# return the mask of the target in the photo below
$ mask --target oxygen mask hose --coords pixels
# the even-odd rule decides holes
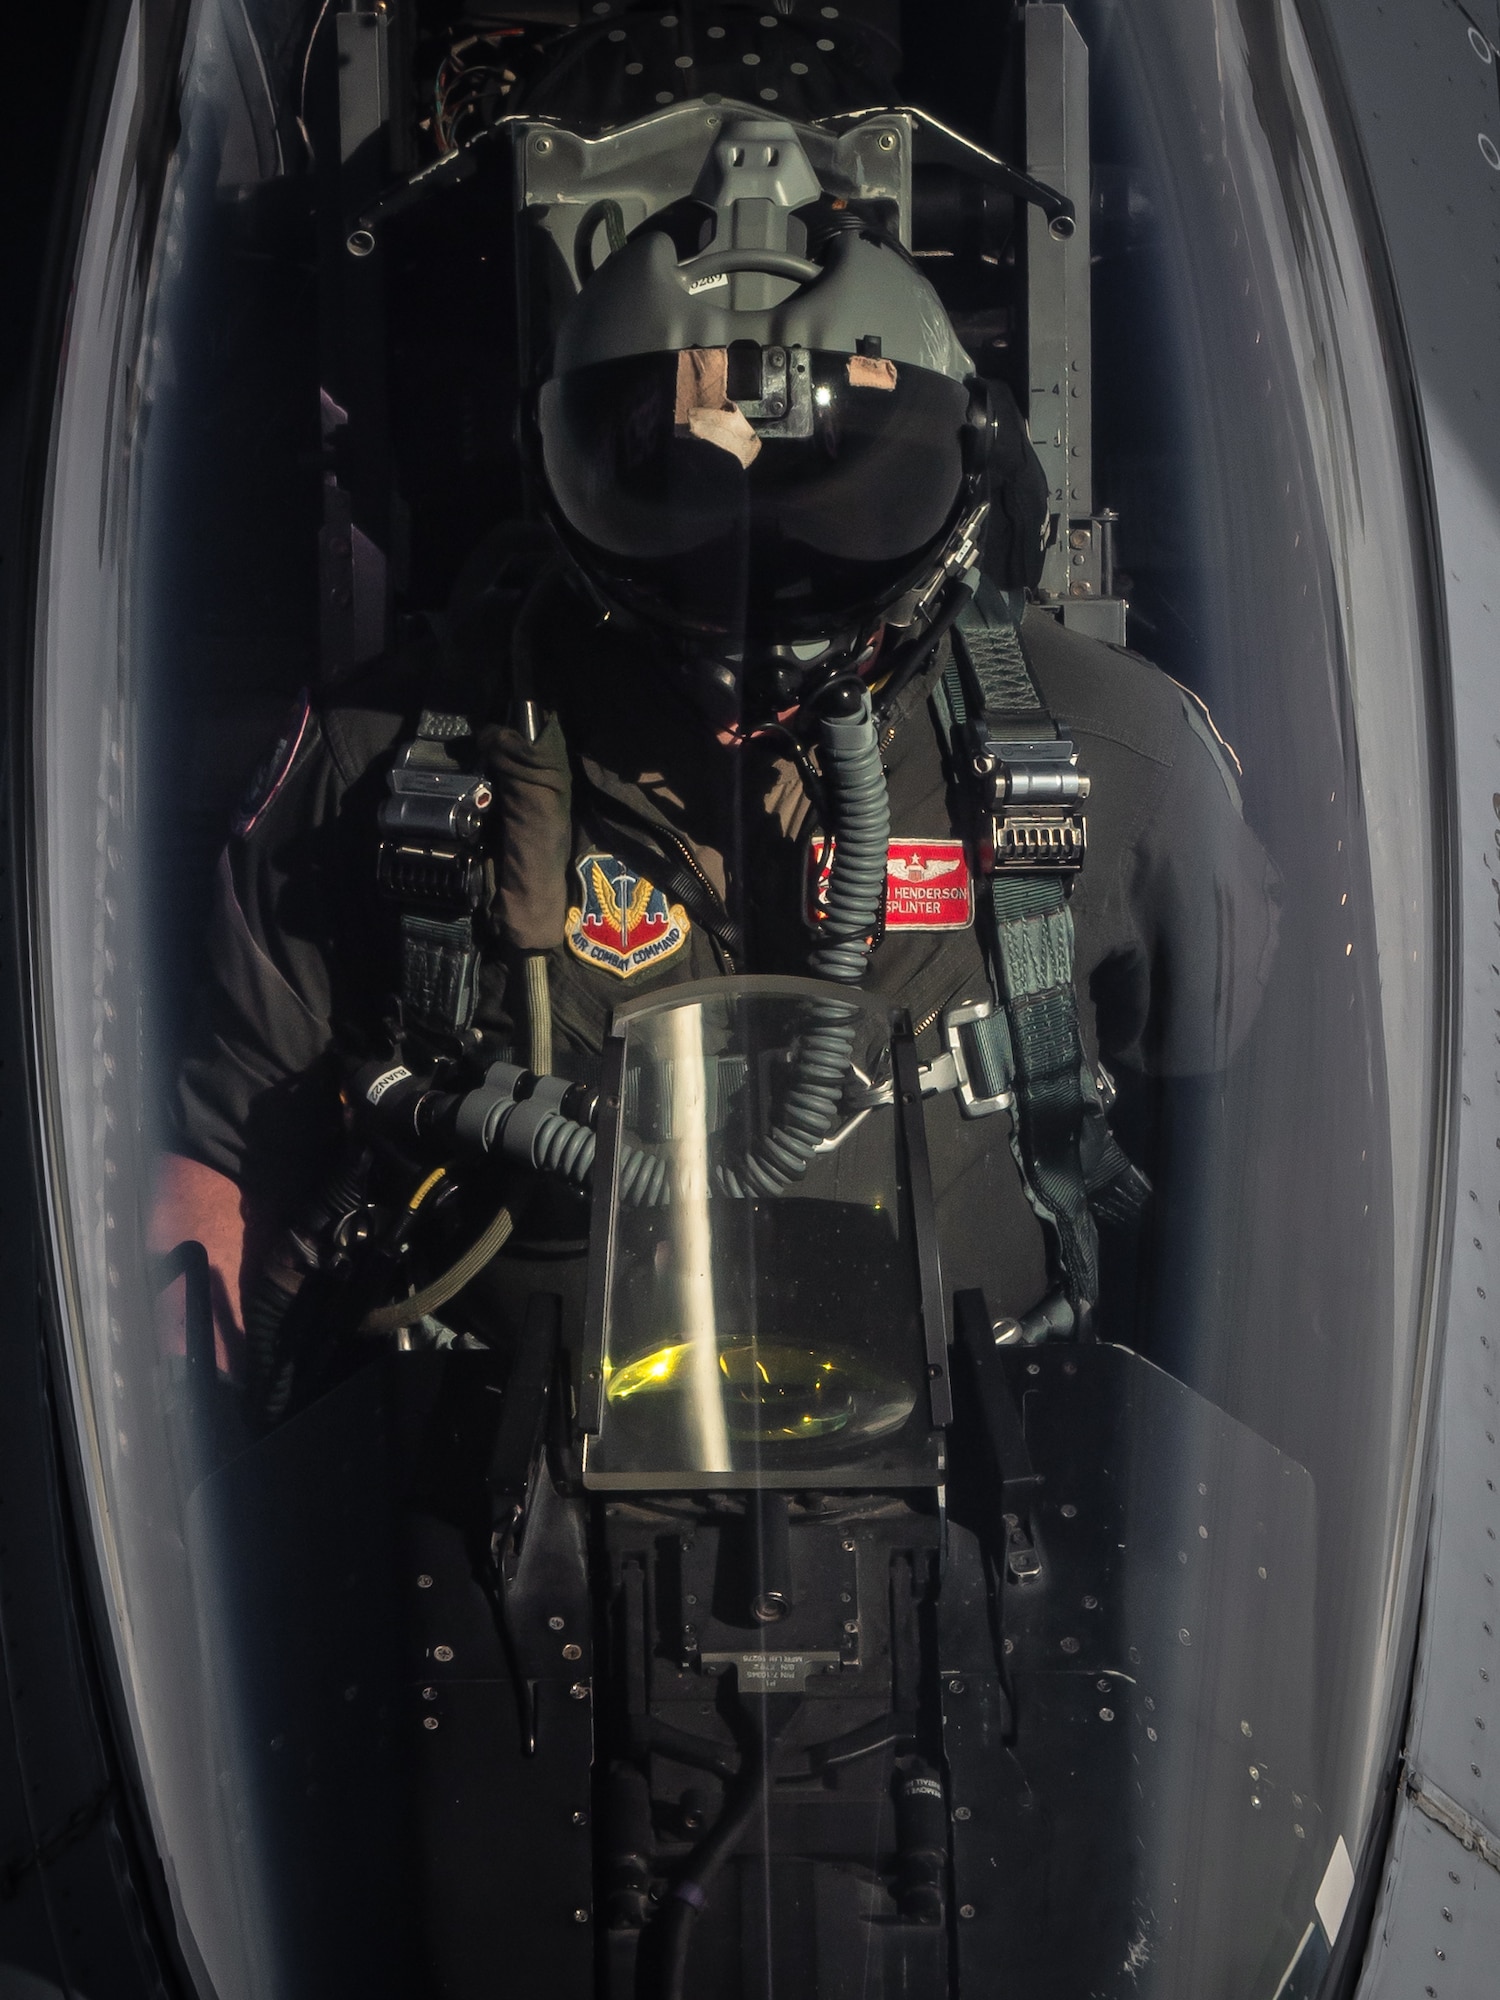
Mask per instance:
[[[833,847],[826,906],[809,962],[815,976],[856,986],[862,980],[883,912],[890,826],[889,801],[869,692],[860,681],[842,677],[816,697],[820,755],[831,801]]]
[[[843,675],[815,696],[821,760],[830,798],[833,846],[827,904],[808,963],[816,976],[855,988],[861,983],[883,914],[891,812],[869,692],[858,679]],[[815,1153],[838,1122],[854,1052],[859,1012],[857,1005],[830,997],[809,1003],[810,1023],[800,1037],[779,1120],[740,1160],[719,1165],[715,1184],[732,1198],[778,1196],[804,1175]]]

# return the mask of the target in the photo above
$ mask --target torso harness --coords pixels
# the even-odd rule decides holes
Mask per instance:
[[[931,698],[953,769],[970,801],[977,872],[990,886],[977,918],[994,1000],[957,1004],[943,1018],[945,1053],[922,1073],[924,1096],[954,1088],[966,1118],[1011,1111],[1012,1148],[1029,1202],[1052,1234],[1058,1285],[1023,1321],[1004,1328],[999,1337],[1030,1340],[1087,1331],[1099,1284],[1097,1219],[1125,1222],[1138,1213],[1150,1189],[1109,1132],[1105,1114],[1109,1084],[1086,1060],[1079,1029],[1069,891],[1085,857],[1087,778],[1077,770],[1075,747],[1043,705],[1007,600],[985,592],[956,622],[950,656]],[[400,1025],[406,1062],[471,1047],[481,948],[475,926],[495,887],[484,844],[492,784],[477,768],[479,745],[468,719],[426,710],[388,775],[389,796],[380,806],[380,890],[397,907],[400,935]],[[496,1064],[468,1119],[489,1148],[505,1130],[505,1154],[585,1180],[592,1163],[592,1139],[567,1112],[576,1088],[550,1076],[550,1037],[543,953],[527,957],[531,1070]],[[410,1075],[400,1064],[374,1081],[383,1094]]]

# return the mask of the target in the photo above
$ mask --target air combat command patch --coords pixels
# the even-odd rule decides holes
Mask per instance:
[[[684,947],[691,927],[683,906],[669,902],[664,892],[615,856],[591,851],[574,862],[582,887],[582,904],[569,909],[565,934],[568,949],[581,961],[624,979],[663,963]]]

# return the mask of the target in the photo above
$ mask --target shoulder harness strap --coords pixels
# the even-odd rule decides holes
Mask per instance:
[[[472,1023],[478,995],[478,956],[473,915],[487,899],[489,886],[481,842],[492,793],[488,781],[465,765],[474,752],[474,734],[466,716],[423,710],[414,739],[402,747],[387,778],[389,795],[379,806],[378,883],[383,896],[399,908],[401,1026],[448,1047],[462,1043]]]
[[[1082,1051],[1074,982],[1074,928],[1067,895],[1085,856],[1088,778],[1077,770],[1076,748],[1047,711],[1035,684],[1010,602],[986,590],[957,623],[952,654],[936,693],[956,764],[978,806],[977,860],[990,889],[981,927],[997,1009],[965,1025],[968,1070],[985,1098],[1004,1103],[1007,1086],[1014,1091],[1013,1148],[1031,1206],[1054,1233],[1062,1277],[1081,1326],[1099,1294],[1096,1215],[1126,1220],[1144,1200],[1147,1186],[1108,1132],[1097,1082]]]

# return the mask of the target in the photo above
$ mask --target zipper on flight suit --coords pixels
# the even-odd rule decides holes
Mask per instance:
[[[723,959],[725,972],[733,973],[740,970],[735,950],[728,939],[737,932],[723,899],[719,896],[685,838],[666,828],[652,828],[654,832],[675,850],[688,870],[700,885],[711,904],[723,914],[724,929],[707,925],[710,937]]]

